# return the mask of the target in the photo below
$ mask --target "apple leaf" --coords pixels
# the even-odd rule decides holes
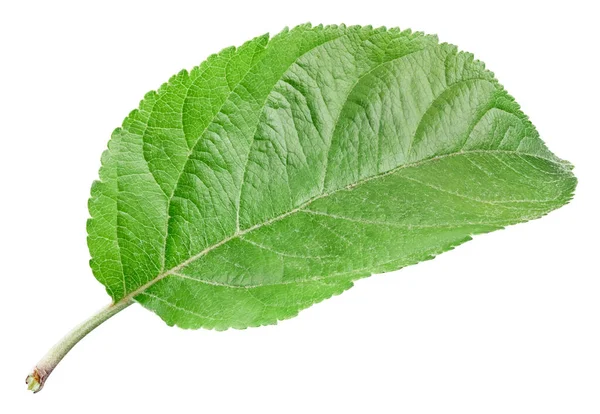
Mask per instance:
[[[481,62],[432,36],[386,28],[302,25],[273,36],[260,36],[237,48],[226,48],[189,72],[176,74],[156,92],[150,92],[112,136],[103,158],[99,181],[94,182],[89,203],[88,239],[93,273],[114,300],[105,313],[135,301],[158,314],[167,324],[188,328],[242,328],[270,324],[297,315],[298,311],[350,288],[358,278],[394,270],[429,259],[470,239],[474,234],[485,233],[542,216],[570,201],[576,184],[571,165],[551,154],[519,106]]]

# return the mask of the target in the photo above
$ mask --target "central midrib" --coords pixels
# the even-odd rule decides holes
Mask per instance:
[[[243,230],[237,231],[230,236],[206,248],[177,265],[162,273],[122,298],[118,301],[113,303],[113,306],[130,301],[138,295],[159,281],[172,274],[176,273],[191,263],[219,247],[232,240],[243,236],[254,231],[282,220],[305,209],[311,204],[316,201],[330,196],[341,191],[352,189],[356,188],[368,182],[386,177],[406,168],[418,167],[427,163],[441,160],[446,158],[471,154],[506,154],[516,156],[522,155],[540,159],[561,166],[564,170],[566,166],[558,161],[538,155],[516,151],[502,150],[472,150],[452,153],[436,156],[399,166],[386,172],[362,179],[354,183],[314,197],[303,203],[299,206],[287,212]]]
[[[169,235],[170,225],[170,206],[178,184],[185,170],[185,166],[189,161],[189,157],[200,143],[202,135],[206,132],[209,127],[214,120],[214,116],[212,121],[208,122],[203,131],[199,134],[191,148],[188,150],[187,159],[176,180],[171,194],[167,196],[167,218],[165,221],[165,237],[162,248],[161,267],[159,276],[169,274],[173,269],[165,271],[167,242]],[[384,65],[404,58],[415,53],[427,50],[426,48],[413,50],[403,55],[388,60],[384,60],[378,63],[364,73],[360,75],[350,89],[347,96],[340,108],[334,127],[327,151],[329,153],[335,132],[337,130],[339,119],[348,98],[356,86],[362,79],[370,74],[375,70]],[[240,231],[239,217],[241,205],[241,199],[247,166],[252,145],[251,143],[248,148],[248,153],[246,157],[246,164],[243,169],[243,173],[239,191],[236,203],[236,229],[234,235]],[[344,38],[350,32],[344,31],[339,35],[314,45],[295,58],[282,73],[284,73],[301,58],[317,48],[337,40]],[[234,91],[261,61],[260,59],[250,67],[232,90],[228,94],[217,112],[220,113],[231,96]],[[321,183],[321,191],[323,191],[326,178],[329,161],[327,155],[323,177]],[[128,292],[126,289],[125,275],[123,273],[123,279],[124,293]],[[124,297],[133,297],[134,293],[141,288],[138,288]],[[265,44],[265,50],[270,46],[272,39]],[[156,278],[147,283],[155,283]],[[184,101],[187,99],[188,87]],[[268,98],[270,91],[262,105]],[[252,135],[254,140],[255,131]]]

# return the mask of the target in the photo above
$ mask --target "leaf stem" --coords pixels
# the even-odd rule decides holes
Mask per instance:
[[[74,346],[89,333],[110,318],[133,303],[130,297],[126,297],[120,301],[109,305],[98,312],[82,323],[77,326],[50,349],[46,354],[35,366],[32,373],[26,377],[26,382],[28,389],[36,393],[42,389],[48,377],[57,365]]]

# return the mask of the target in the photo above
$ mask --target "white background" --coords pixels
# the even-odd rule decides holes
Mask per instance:
[[[600,413],[600,383],[599,160],[599,100],[598,14],[591,1],[544,2],[424,1],[252,1],[110,2],[5,1],[0,8],[0,216],[1,254],[0,317],[0,413],[8,413],[386,413]],[[302,312],[299,317],[273,326],[242,331],[187,331],[167,327],[158,317],[136,305],[117,315],[83,340],[56,369],[43,391],[35,396],[25,390],[24,377],[48,348],[73,326],[109,302],[108,297],[89,271],[85,227],[89,189],[110,133],[146,93],[183,68],[191,68],[221,48],[307,21],[395,26],[433,33],[484,60],[531,118],[552,151],[575,164],[579,185],[572,203],[542,219],[482,236],[429,262],[358,282],[352,290]]]

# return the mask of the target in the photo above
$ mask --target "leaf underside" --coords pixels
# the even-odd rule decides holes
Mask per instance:
[[[182,71],[156,92],[150,92],[114,133],[102,158],[99,181],[93,183],[89,205],[88,238],[93,272],[115,302],[130,296],[170,324],[186,328],[240,328],[270,324],[297,315],[298,311],[350,288],[354,280],[427,260],[480,234],[542,216],[568,202],[577,183],[569,164],[553,155],[545,146],[530,121],[481,62],[432,36],[386,28],[302,25],[272,37],[260,36],[237,48],[226,48],[189,72]]]

